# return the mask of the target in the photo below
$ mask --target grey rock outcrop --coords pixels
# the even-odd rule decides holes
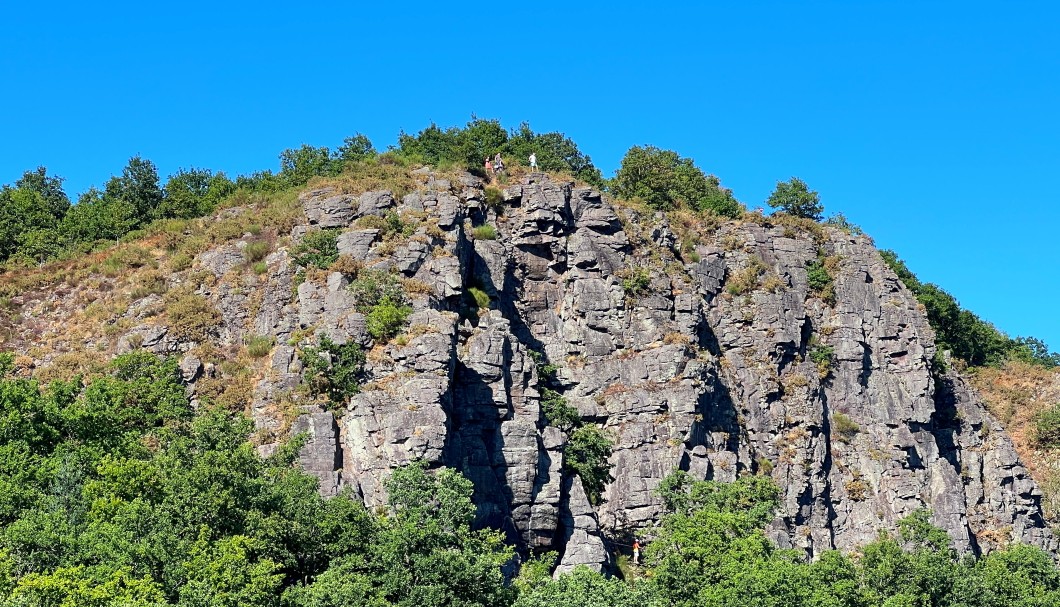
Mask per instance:
[[[349,195],[337,193],[334,188],[329,187],[321,189],[312,190],[302,194],[298,199],[303,203],[308,223],[323,228],[345,227],[350,224],[354,216],[354,197]]]
[[[768,532],[778,544],[816,555],[833,548],[855,549],[918,508],[928,507],[960,551],[979,552],[1013,539],[1055,550],[1057,542],[1043,521],[1039,493],[1005,435],[958,375],[933,372],[934,336],[920,307],[866,239],[830,227],[775,222],[762,217],[693,233],[663,217],[614,206],[598,192],[535,174],[503,190],[500,205],[487,205],[482,183],[471,175],[452,181],[421,171],[421,188],[396,199],[387,191],[349,197],[324,188],[301,195],[306,221],[291,234],[321,227],[347,228],[361,216],[397,214],[408,230],[347,229],[338,235],[338,250],[368,267],[389,268],[404,281],[414,311],[402,335],[386,344],[371,340],[341,272],[309,272],[294,290],[294,265],[283,248],[270,256],[268,280],[251,288],[264,294],[256,311],[231,288],[210,291],[226,318],[226,335],[272,335],[282,344],[296,335],[307,344],[315,334],[360,344],[368,350],[362,389],[332,415],[305,401],[291,430],[310,435],[302,460],[328,496],[347,486],[371,507],[385,503],[385,480],[392,469],[418,459],[461,470],[474,483],[478,524],[500,529],[524,552],[558,550],[560,571],[584,564],[603,569],[636,532],[658,520],[663,506],[655,490],[666,475],[681,468],[697,478],[729,481],[748,473],[769,474],[782,489],[782,504]],[[568,436],[545,419],[540,402],[543,384],[531,351],[558,368],[549,386],[613,440],[609,482],[599,496],[588,496],[565,461]],[[277,346],[252,396],[255,421],[275,433],[282,429],[275,401],[306,399],[297,390],[301,373],[295,346]],[[811,289],[806,266],[827,261],[832,284]],[[235,262],[235,252],[222,250],[199,260],[215,274]],[[496,228],[497,240],[475,240],[470,228],[486,223]],[[143,340],[165,343],[153,328]]]

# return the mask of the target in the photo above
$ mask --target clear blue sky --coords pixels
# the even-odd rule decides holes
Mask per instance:
[[[1045,2],[549,2],[405,3],[109,3],[9,3],[0,44],[0,182],[11,183],[26,169],[41,165],[64,177],[71,196],[117,172],[137,152],[157,163],[163,176],[188,165],[238,173],[277,167],[277,153],[300,144],[335,146],[358,130],[384,149],[403,130],[462,124],[474,113],[512,127],[525,120],[536,130],[566,132],[610,176],[629,145],[650,143],[692,157],[751,206],[760,205],[778,180],[798,175],[819,191],[828,212],[840,211],[874,237],[879,247],[895,249],[923,280],[939,283],[969,308],[1012,335],[1035,335],[1060,351],[1057,178],[1060,162],[1060,6]]]

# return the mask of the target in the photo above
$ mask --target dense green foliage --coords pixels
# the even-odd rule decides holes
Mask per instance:
[[[565,447],[563,465],[565,470],[579,477],[590,503],[598,503],[604,487],[611,480],[609,459],[613,451],[613,441],[600,427],[583,419],[577,409],[569,404],[565,397],[550,386],[556,384],[555,375],[558,367],[546,361],[542,353],[531,350],[530,353],[536,364],[541,393],[541,410],[547,424],[557,427],[568,434],[568,441]]]
[[[962,309],[954,297],[934,283],[921,283],[894,251],[883,250],[880,255],[924,307],[931,327],[935,330],[937,343],[940,349],[950,350],[952,355],[973,366],[998,365],[1009,359],[1013,359],[1048,367],[1060,366],[1060,353],[1050,353],[1043,342],[1034,338],[1023,338],[1011,339],[991,324],[981,319],[969,310]]]
[[[1032,546],[1014,545],[978,559],[956,555],[945,532],[930,525],[928,511],[921,510],[900,522],[897,534],[884,534],[852,556],[830,551],[811,564],[797,551],[779,549],[762,532],[779,502],[779,488],[767,477],[748,476],[729,484],[691,480],[685,473],[677,472],[661,483],[659,491],[669,512],[648,535],[651,539],[644,552],[644,566],[632,569],[633,579],[620,582],[582,568],[552,581],[532,568],[515,582],[521,593],[515,605],[573,607],[605,605],[635,605],[647,607],[908,607],[991,607],[1060,605],[1060,574],[1048,554]]]
[[[155,213],[158,218],[178,218],[187,219],[204,216],[213,212],[223,200],[234,191],[235,185],[222,173],[215,174],[207,169],[192,169],[187,170],[181,169],[167,180],[164,189],[164,196]]]
[[[799,552],[779,549],[763,533],[781,498],[779,488],[766,476],[746,476],[730,484],[694,480],[677,471],[658,487],[667,512],[649,532],[642,564],[627,566],[628,579],[609,578],[582,568],[554,579],[549,575],[555,553],[529,560],[511,583],[504,573],[514,554],[497,531],[471,529],[476,513],[471,482],[453,470],[430,471],[422,461],[397,470],[387,479],[388,506],[373,514],[349,494],[322,499],[315,480],[294,465],[301,443],[296,440],[263,459],[250,442],[252,422],[216,408],[191,409],[175,362],[136,352],[116,358],[106,373],[89,381],[57,382],[43,388],[32,379],[10,378],[12,356],[0,356],[0,532],[0,602],[5,605],[234,607],[447,606],[487,607],[692,606],[863,607],[914,605],[992,607],[1060,605],[1060,574],[1049,556],[1036,548],[1016,544],[979,559],[956,556],[945,533],[930,525],[927,511],[919,511],[853,555],[830,552],[811,564]]]
[[[358,344],[351,342],[337,344],[325,335],[321,335],[318,347],[305,347],[300,350],[300,357],[305,368],[303,375],[306,384],[313,394],[327,397],[334,405],[345,405],[349,397],[359,392],[365,364],[365,354]]]
[[[613,450],[613,440],[595,424],[584,423],[577,427],[570,433],[568,442],[564,451],[564,468],[579,476],[590,503],[598,504],[605,485],[613,479],[610,473],[611,466],[609,460]]]
[[[618,196],[630,199],[640,199],[653,209],[668,210],[682,206],[727,217],[736,218],[744,211],[743,207],[733,196],[729,189],[721,187],[719,179],[713,175],[706,174],[689,158],[683,158],[673,151],[660,149],[653,146],[634,146],[628,150],[617,173],[610,183],[611,190]]]
[[[251,421],[216,410],[191,411],[175,362],[140,353],[117,358],[108,373],[87,385],[56,383],[43,390],[31,379],[0,380],[0,598],[4,605],[119,606],[132,605],[236,606],[407,605],[509,605],[513,597],[500,569],[512,555],[495,532],[470,530],[474,514],[471,483],[453,471],[433,473],[418,465],[396,471],[389,480],[390,510],[386,516],[372,514],[347,495],[325,500],[318,495],[316,481],[292,465],[300,444],[294,441],[269,458],[259,457],[250,441]]]
[[[334,227],[307,232],[293,249],[291,253],[294,260],[297,264],[306,267],[312,266],[321,269],[325,269],[332,265],[339,257],[337,241],[339,230]]]
[[[70,202],[62,188],[62,179],[47,175],[44,166],[32,171],[27,171],[14,187],[4,185],[0,192],[0,258],[8,258],[17,251],[35,261],[53,256],[61,245],[59,229],[62,220],[70,208]]]
[[[506,164],[527,164],[531,153],[536,154],[539,170],[569,173],[579,179],[599,187],[604,183],[601,173],[592,163],[591,159],[580,151],[575,143],[561,133],[534,133],[526,122],[509,133],[495,120],[487,120],[474,117],[464,126],[443,129],[433,124],[413,136],[403,132],[399,135],[397,152],[408,159],[434,165],[458,165],[474,171],[481,171],[486,158],[500,153]]]
[[[820,202],[818,192],[810,190],[805,182],[796,177],[792,177],[788,182],[778,182],[774,191],[766,201],[769,206],[780,210],[790,215],[819,221],[824,210],[823,206]]]
[[[408,317],[412,312],[408,299],[397,276],[393,273],[381,270],[361,269],[348,287],[357,310],[366,316],[367,332],[376,340],[386,341],[392,338],[403,328]]]

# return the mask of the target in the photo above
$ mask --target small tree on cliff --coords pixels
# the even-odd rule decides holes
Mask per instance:
[[[820,221],[824,209],[820,201],[818,192],[809,190],[807,184],[797,177],[792,177],[788,182],[778,182],[776,188],[766,201],[771,208],[777,208],[790,215]]]

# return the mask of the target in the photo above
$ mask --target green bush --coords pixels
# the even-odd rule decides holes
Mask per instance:
[[[623,278],[621,284],[627,299],[632,299],[648,292],[650,285],[651,277],[648,269],[644,267],[634,267],[626,270]]]
[[[263,261],[258,261],[252,265],[252,270],[257,274],[265,274],[268,270],[268,265]]]
[[[483,225],[472,228],[472,235],[475,240],[495,240],[498,235],[495,227],[489,224],[483,224]]]
[[[833,274],[839,259],[833,256],[828,258],[820,257],[806,264],[808,287],[824,301],[830,305],[836,305],[836,294]]]
[[[582,420],[577,409],[569,404],[566,398],[556,391],[549,388],[542,388],[540,401],[542,412],[548,425],[554,426],[567,433],[582,424]]]
[[[860,427],[847,415],[840,412],[835,412],[831,418],[831,428],[837,439],[845,443],[849,443],[860,430]]]
[[[171,256],[169,262],[170,268],[175,272],[182,271],[190,267],[193,263],[193,258],[185,253],[178,252]]]
[[[243,250],[244,257],[248,263],[253,264],[264,260],[271,250],[271,246],[269,242],[260,240],[247,243]]]
[[[858,236],[864,234],[864,232],[861,227],[849,221],[843,213],[837,213],[830,217],[824,222],[825,224],[842,230],[853,236]]]
[[[1035,443],[1044,447],[1055,447],[1060,446],[1060,403],[1050,408],[1043,411],[1036,416],[1034,423],[1034,433],[1033,435]]]
[[[487,186],[484,191],[486,205],[498,211],[503,208],[503,193],[501,189],[491,186]]]
[[[348,399],[360,391],[360,382],[364,373],[365,355],[360,346],[352,342],[339,345],[325,335],[320,337],[317,347],[306,347],[301,349],[300,355],[304,368],[304,381],[313,394],[325,396],[335,405],[344,405]]]
[[[384,297],[381,301],[371,308],[366,315],[366,323],[367,331],[375,340],[385,342],[395,336],[404,325],[408,317],[412,312],[412,308],[394,301],[388,297]]]
[[[266,356],[270,353],[275,342],[274,336],[251,336],[246,343],[247,350],[249,355],[254,358],[260,358]]]
[[[299,243],[292,251],[292,255],[296,263],[304,267],[314,266],[321,269],[326,269],[339,258],[339,253],[337,245],[338,229],[330,228],[308,232],[304,235]]]
[[[823,377],[827,375],[834,363],[835,356],[834,347],[822,344],[815,337],[811,342],[809,352],[809,359],[816,365],[820,375]]]
[[[592,424],[586,424],[574,430],[570,437],[565,449],[564,465],[567,470],[579,476],[589,500],[593,504],[598,504],[602,492],[606,484],[611,480],[609,459],[613,450],[613,442],[600,428]]]
[[[483,310],[488,309],[490,306],[491,300],[488,294],[481,288],[474,286],[468,287],[468,292],[471,296],[477,308]]]
[[[164,297],[165,310],[170,326],[170,333],[179,339],[187,341],[202,341],[210,332],[214,330],[220,320],[220,314],[212,304],[203,296],[196,293],[190,286],[169,291]]]
[[[398,277],[392,273],[385,270],[369,269],[362,269],[357,272],[356,278],[350,282],[347,288],[351,295],[355,309],[366,316],[372,308],[384,300],[388,300],[398,305],[404,305],[408,303],[404,290]]]
[[[671,150],[663,150],[653,146],[634,146],[628,150],[610,184],[612,192],[619,197],[642,200],[653,209],[668,210],[682,206],[731,218],[738,218],[745,209],[733,196],[730,190],[722,187],[717,177],[705,174],[690,158],[683,158]]]

